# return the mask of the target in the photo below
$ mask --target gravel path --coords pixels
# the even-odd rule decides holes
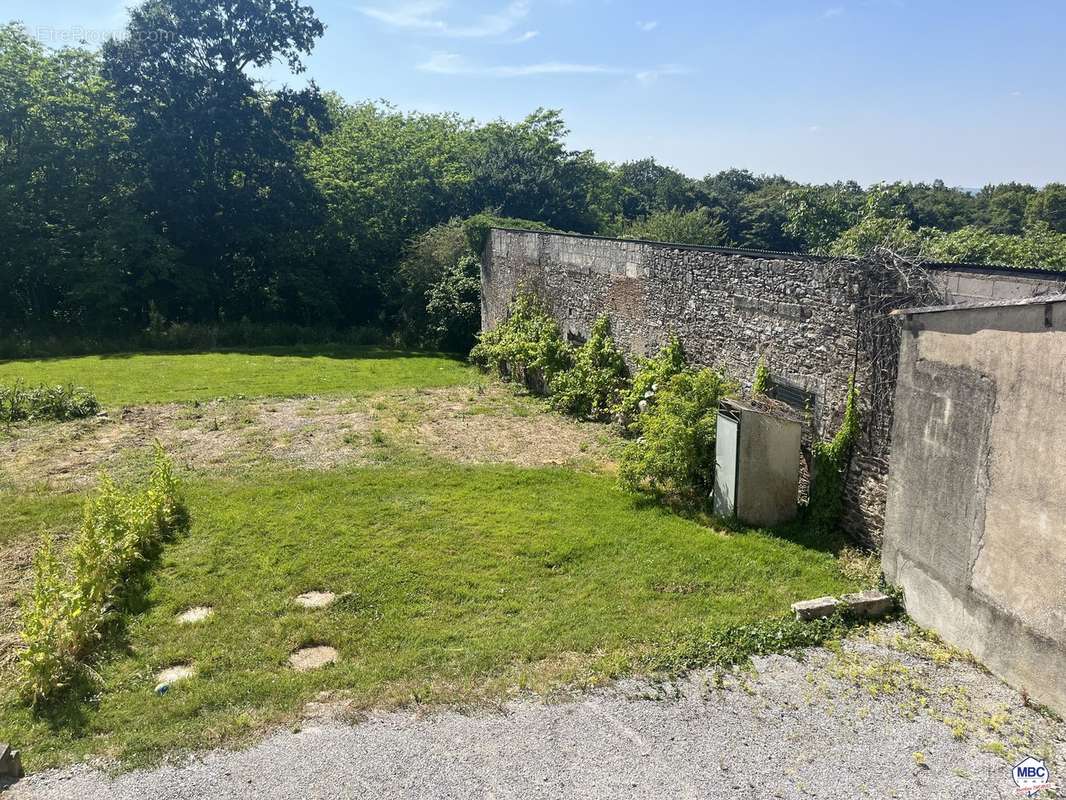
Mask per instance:
[[[1035,748],[1048,758],[1053,777],[1061,777],[1066,750],[1063,722],[1024,706],[1016,693],[965,660],[948,660],[912,644],[899,626],[883,629],[870,639],[849,640],[843,651],[811,650],[799,660],[779,655],[755,660],[755,671],[718,677],[704,672],[670,685],[632,681],[557,704],[528,701],[510,704],[504,713],[380,713],[354,725],[328,719],[310,723],[298,732],[280,732],[244,752],[216,751],[151,770],[113,777],[85,766],[26,778],[9,791],[10,800],[58,798],[191,799],[484,798],[1003,798],[1015,796],[1008,759]]]

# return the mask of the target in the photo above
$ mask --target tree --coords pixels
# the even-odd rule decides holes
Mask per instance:
[[[1058,233],[1066,233],[1066,184],[1058,183],[1049,183],[1041,190],[1029,198],[1025,213],[1025,223],[1027,227],[1040,223],[1045,223],[1054,231]]]
[[[427,290],[425,297],[429,331],[428,342],[437,348],[456,353],[467,353],[474,346],[480,326],[480,293],[481,287],[480,260],[466,254],[448,268],[440,279]]]
[[[84,50],[47,51],[18,25],[0,26],[0,326],[9,329],[46,329],[76,332],[90,325],[115,330],[139,314],[141,292],[167,280],[173,255],[163,240],[147,225],[132,198],[133,183],[142,168],[128,148],[132,122],[119,112],[112,89],[101,76],[98,58]]]
[[[302,91],[263,92],[247,70],[282,59],[295,73],[303,70],[301,60],[324,30],[310,8],[294,0],[149,0],[131,10],[125,38],[109,40],[103,47],[104,74],[115,85],[121,109],[133,119],[132,138],[145,169],[137,198],[156,226],[184,256],[173,294],[153,299],[170,318],[213,320],[226,317],[328,319],[337,313],[328,303],[328,284],[314,268],[315,232],[322,221],[321,206],[296,163],[301,144],[314,141],[327,121],[325,102],[313,84]]]
[[[366,103],[350,107],[332,97],[334,126],[318,146],[309,150],[304,161],[306,173],[325,204],[327,221],[325,237],[330,249],[324,254],[323,267],[331,277],[333,293],[347,316],[346,322],[370,321],[388,323],[395,321],[395,315],[411,311],[411,296],[404,293],[405,278],[396,268],[410,239],[440,223],[468,213],[473,177],[471,163],[473,159],[472,125],[452,115],[403,114],[390,107]],[[423,280],[407,281],[419,303],[424,303],[425,290],[442,276],[440,271]],[[455,264],[457,255],[438,267],[442,270]],[[410,271],[416,263],[408,261],[404,268]]]
[[[784,232],[802,244],[802,249],[807,252],[824,254],[841,234],[859,221],[863,200],[863,192],[856,183],[821,186],[803,186],[785,191],[783,198],[787,218],[783,226]]]
[[[563,142],[568,133],[559,111],[540,109],[515,125],[499,120],[478,129],[474,134],[475,150],[473,162],[473,200],[476,210],[491,210],[502,216],[540,221],[562,230],[596,233],[618,210],[611,193],[611,174],[607,165],[598,162],[590,151],[567,151]]]
[[[994,233],[1019,234],[1023,231],[1026,208],[1030,200],[1037,190],[1029,184],[1010,183],[997,185],[986,185],[975,198],[978,208],[977,222],[983,227]]]
[[[624,230],[624,237],[629,238],[683,244],[711,246],[721,246],[728,243],[727,227],[707,208],[700,208],[694,211],[686,212],[679,209],[656,212],[643,219],[632,222]]]
[[[615,183],[622,214],[627,219],[646,217],[652,213],[677,209],[689,211],[697,206],[695,182],[676,170],[657,163],[653,157],[621,164],[616,171]]]

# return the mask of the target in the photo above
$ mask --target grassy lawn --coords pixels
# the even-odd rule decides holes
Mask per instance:
[[[365,351],[301,356],[289,350],[251,354],[159,355],[0,364],[0,382],[19,376],[32,383],[72,378],[95,387],[106,404],[219,397],[327,393],[354,398],[290,433],[305,448],[318,427],[328,427],[325,450],[343,445],[341,426],[365,417],[361,459],[351,463],[260,461],[208,468],[193,459],[196,442],[223,442],[227,451],[251,446],[205,419],[181,428],[181,461],[192,520],[191,531],[168,544],[93,668],[100,680],[77,698],[37,715],[20,702],[0,673],[0,741],[14,742],[33,771],[95,755],[116,756],[127,766],[151,761],[168,752],[238,743],[278,724],[297,724],[303,709],[323,693],[354,710],[431,701],[474,702],[506,696],[518,687],[540,691],[599,682],[640,668],[684,642],[736,625],[780,620],[794,600],[860,588],[829,550],[801,540],[754,531],[721,532],[618,489],[608,459],[587,446],[594,434],[543,410],[532,400],[506,401],[499,389],[477,389],[473,372],[450,358]],[[0,490],[0,558],[18,556],[25,572],[34,536],[77,526],[86,484],[36,481]],[[103,446],[132,447],[116,435],[125,423],[117,419],[57,427],[46,451],[33,451],[33,435],[15,436],[6,445],[34,475],[78,468],[77,462]],[[338,662],[304,674],[288,668],[289,655],[305,645],[329,645],[339,652]],[[197,671],[161,697],[153,693],[157,672],[182,663]],[[340,598],[327,609],[301,609],[293,598],[311,590],[335,592]],[[215,614],[197,625],[177,625],[176,615],[194,606],[211,606]],[[8,599],[20,584],[9,574],[0,584]],[[264,420],[283,413],[272,407],[259,410]],[[270,453],[285,437],[261,445]],[[449,383],[461,389],[426,392]]]
[[[93,390],[104,406],[203,400],[225,397],[280,397],[314,395],[364,395],[385,389],[447,386],[471,380],[475,372],[455,357],[364,347],[332,347],[323,349],[267,348],[243,351],[190,354],[133,354],[0,362],[0,384],[10,384],[20,379],[28,384],[58,384],[73,382]]]
[[[565,680],[606,677],[672,633],[781,616],[794,599],[849,589],[830,554],[756,532],[724,535],[623,494],[608,476],[561,470],[426,464],[196,482],[187,487],[194,525],[186,537],[168,546],[147,593],[146,609],[131,620],[125,644],[98,667],[103,684],[97,703],[70,703],[57,718],[37,718],[6,697],[0,738],[23,744],[34,768],[91,753],[107,753],[135,762],[176,747],[206,747],[287,717],[322,691],[340,691],[358,707],[393,701],[453,699],[502,677],[535,683],[551,679],[564,655],[579,674],[556,675]],[[328,644],[339,650],[340,662],[319,671],[297,675],[285,666],[290,652],[306,644]],[[77,513],[66,499],[53,509],[36,498],[9,498],[5,519],[54,523],[58,515]],[[176,663],[191,663],[199,674],[160,698],[152,692],[155,672]],[[293,605],[293,597],[308,590],[329,590],[345,596],[331,608],[312,612]],[[197,604],[213,606],[217,613],[200,625],[177,626],[174,615]]]

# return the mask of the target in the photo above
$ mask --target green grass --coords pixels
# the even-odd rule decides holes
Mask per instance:
[[[169,752],[240,742],[272,725],[297,720],[304,705],[325,690],[363,708],[436,700],[463,702],[498,697],[517,686],[542,690],[565,684],[592,683],[651,666],[673,669],[805,640],[810,634],[780,627],[792,601],[859,588],[861,577],[846,577],[830,550],[799,527],[778,536],[743,530],[726,534],[617,488],[613,474],[572,469],[464,466],[393,448],[385,432],[373,429],[379,464],[326,471],[246,471],[223,478],[187,475],[191,531],[167,546],[93,667],[100,682],[38,715],[21,703],[0,674],[0,741],[15,742],[32,770],[98,755],[118,757],[127,766],[150,762]],[[353,347],[314,351],[289,348],[197,354],[145,354],[0,363],[0,383],[78,383],[94,390],[104,405],[319,394],[360,397],[382,392],[474,383],[476,374],[459,360],[443,356]],[[69,532],[79,523],[82,495],[0,489],[0,546],[28,547],[42,531]],[[296,675],[285,663],[295,648],[326,643],[339,650],[340,662],[319,671]],[[155,672],[180,662],[192,663],[198,674],[161,697],[154,695]],[[327,589],[343,597],[328,610],[307,611],[292,604],[296,594]],[[212,605],[217,613],[199,626],[177,626],[174,615],[193,605]],[[515,402],[514,414],[530,415],[528,404]]]
[[[109,406],[213,399],[220,397],[246,397],[363,394],[398,388],[430,388],[470,382],[476,373],[456,357],[363,347],[333,347],[324,349],[268,348],[240,351],[187,354],[134,354],[0,362],[0,385],[11,385],[20,379],[28,385],[73,383],[93,390],[101,404]]]
[[[855,584],[843,578],[831,553],[759,532],[722,534],[617,490],[611,477],[558,468],[524,469],[423,462],[315,473],[259,474],[240,480],[194,480],[187,488],[192,521],[191,533],[166,547],[140,611],[130,616],[124,639],[97,668],[103,683],[90,702],[70,702],[48,716],[36,717],[9,694],[0,699],[0,740],[18,743],[33,770],[96,753],[139,764],[176,748],[201,748],[233,740],[294,715],[320,691],[341,691],[359,707],[413,699],[454,698],[492,685],[550,676],[562,664],[578,665],[584,679],[610,677],[694,631],[780,618],[795,599],[846,591]],[[35,530],[73,520],[77,509],[69,497],[23,496],[0,496],[0,525]],[[316,672],[295,674],[285,664],[295,647],[327,643],[339,650],[341,662]],[[155,671],[186,660],[200,673],[161,698],[152,693]],[[295,594],[322,588],[347,596],[330,610],[306,611],[291,604]],[[216,615],[198,626],[179,627],[173,617],[186,607],[214,605]]]

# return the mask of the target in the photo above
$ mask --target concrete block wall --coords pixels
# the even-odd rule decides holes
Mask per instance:
[[[971,652],[994,672],[1060,713],[1066,713],[1066,601],[1061,589],[1066,578],[1066,428],[1066,297],[1055,300],[929,311],[906,317],[902,336],[882,560],[885,576],[903,587],[908,613],[920,624],[938,632],[946,641]]]

